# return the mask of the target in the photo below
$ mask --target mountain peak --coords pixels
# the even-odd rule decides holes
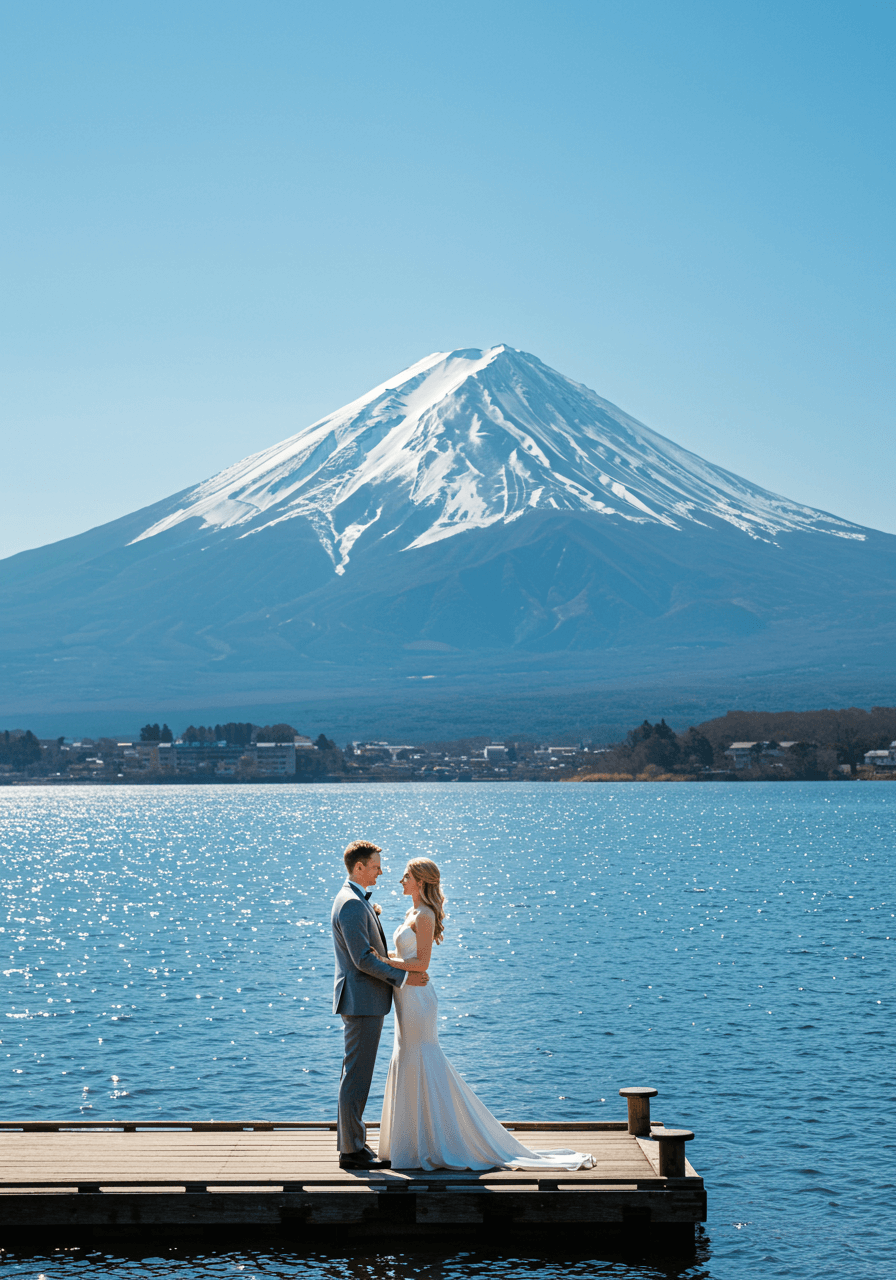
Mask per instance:
[[[806,530],[859,540],[865,536],[859,527],[763,490],[675,445],[584,386],[556,372],[531,355],[504,345],[433,353],[281,443],[240,461],[179,497],[178,506],[132,541],[139,542],[188,521],[199,520],[203,531],[245,538],[286,520],[303,518],[311,524],[340,576],[346,572],[357,539],[388,539],[397,550],[409,551],[489,525],[514,522],[533,510],[581,510],[615,522],[654,523],[680,529],[684,524],[723,520],[752,538],[770,541],[783,531]]]

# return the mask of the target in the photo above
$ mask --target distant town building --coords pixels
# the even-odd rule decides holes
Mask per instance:
[[[735,769],[741,769],[749,767],[759,762],[777,759],[783,756],[797,743],[791,740],[778,743],[771,741],[733,742],[724,754],[731,757]]]
[[[864,753],[864,762],[866,766],[882,771],[896,769],[896,740],[890,744],[889,749],[872,750]]]
[[[157,755],[157,767],[160,771],[183,774],[210,773],[220,776],[234,776],[248,763],[260,777],[285,777],[294,775],[296,770],[296,747],[294,743],[258,743],[247,745],[220,743],[188,743],[178,741],[173,743],[141,744],[146,747],[154,747]]]
[[[112,763],[119,771],[154,770],[158,768],[158,742],[118,742],[112,756]]]
[[[731,757],[735,769],[742,769],[754,763],[756,758],[752,749],[757,746],[757,742],[733,742],[724,754]]]
[[[296,749],[294,743],[283,744],[259,742],[255,744],[254,754],[259,776],[272,777],[278,776],[282,777],[294,775],[296,770]]]
[[[492,763],[507,761],[507,747],[503,744],[493,743],[484,747],[484,757],[486,761]]]
[[[388,758],[393,764],[397,763],[401,753],[416,753],[419,757],[419,748],[406,744],[395,745],[384,741],[362,741],[358,740],[351,744],[354,755],[374,760],[384,760]]]

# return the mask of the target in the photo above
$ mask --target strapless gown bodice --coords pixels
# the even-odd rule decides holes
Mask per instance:
[[[415,930],[411,928],[409,924],[403,924],[395,930],[393,937],[393,945],[400,959],[407,960],[416,958],[417,951]]]
[[[386,1085],[378,1155],[391,1161],[393,1168],[479,1170],[500,1167],[523,1169],[578,1169],[593,1166],[593,1156],[571,1150],[531,1151],[518,1142],[490,1112],[448,1061],[438,1042],[438,1000],[432,980],[424,987],[405,986],[395,991],[395,1038]],[[416,934],[409,924],[403,924],[393,934],[393,947],[400,960],[417,958]]]
[[[396,1015],[395,1028],[395,1051],[401,1046],[408,1048],[412,1045],[432,1044],[438,1047],[437,1023],[438,1013],[438,1001],[434,985],[431,981],[424,987],[410,987],[406,985],[394,993]],[[416,933],[409,925],[404,924],[393,933],[393,948],[400,959],[405,960],[415,959],[417,954]]]

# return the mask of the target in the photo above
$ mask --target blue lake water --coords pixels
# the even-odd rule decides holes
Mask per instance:
[[[708,1184],[709,1218],[698,1259],[676,1275],[717,1280],[782,1276],[871,1280],[895,1275],[893,1100],[896,787],[882,784],[537,784],[0,789],[0,940],[5,996],[0,1053],[5,1119],[333,1119],[341,1057],[341,1022],[333,1016],[329,907],[342,878],[341,849],[360,835],[383,845],[386,873],[375,892],[389,934],[404,915],[397,884],[407,858],[424,853],[440,863],[450,918],[430,974],[439,994],[443,1047],[484,1101],[503,1119],[622,1119],[621,1086],[648,1083],[659,1089],[654,1118],[696,1131],[688,1155]],[[305,1258],[275,1251],[139,1258],[90,1253],[0,1256],[0,1272],[49,1280],[101,1270],[109,1276],[371,1277],[575,1276],[650,1277],[672,1273],[649,1266],[596,1260],[478,1259],[475,1255]],[[367,1117],[378,1120],[391,1040],[389,1021]]]

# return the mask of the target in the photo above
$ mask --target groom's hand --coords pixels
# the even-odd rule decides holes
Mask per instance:
[[[422,987],[428,983],[429,979],[428,973],[410,972],[406,984],[407,986]]]

